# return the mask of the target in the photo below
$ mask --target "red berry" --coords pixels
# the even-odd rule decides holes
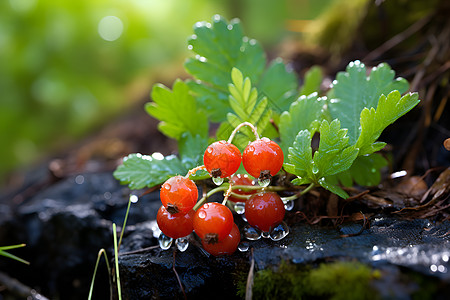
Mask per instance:
[[[193,208],[197,201],[198,196],[198,192],[197,187],[193,181],[189,179],[182,176],[174,176],[167,180],[162,186],[160,191],[160,195],[161,201],[168,211],[173,214],[180,213],[184,214],[188,212]]]
[[[234,145],[223,140],[209,145],[204,154],[203,160],[206,168],[212,177],[219,177],[224,178],[229,176],[235,173],[238,169],[241,163],[242,159],[241,153],[238,148]]]
[[[226,238],[230,232],[234,221],[232,213],[229,208],[224,205],[214,202],[203,204],[196,212],[194,218],[193,226],[196,233],[204,242],[209,243],[216,243]]]
[[[232,176],[231,175],[230,182],[233,186],[234,185],[255,186],[253,180],[249,178],[247,174],[236,174]],[[256,193],[258,191],[254,190],[251,190],[245,191],[241,189],[233,189],[233,192],[240,195],[251,195]],[[228,199],[229,201],[236,202],[245,202],[245,199],[238,198],[231,195],[230,195]]]
[[[170,214],[164,206],[161,206],[157,214],[157,223],[161,231],[167,236],[175,239],[189,235],[193,230],[193,222],[195,211],[191,209],[188,213],[184,214],[180,213]]]
[[[267,192],[254,195],[246,202],[245,209],[245,215],[249,224],[265,232],[269,232],[277,225],[282,222],[285,215],[285,209],[284,204],[280,197],[277,193],[271,192]]]
[[[227,237],[221,241],[217,243],[213,244],[209,244],[203,241],[202,240],[202,245],[204,249],[205,250],[209,253],[215,256],[222,255],[228,255],[233,254],[236,250],[239,244],[240,240],[240,232],[236,224],[234,222],[231,231]]]
[[[264,179],[269,178],[279,172],[283,164],[284,158],[283,152],[279,145],[267,138],[261,138],[250,143],[246,148],[243,153],[243,165],[246,171],[252,176],[256,178]]]

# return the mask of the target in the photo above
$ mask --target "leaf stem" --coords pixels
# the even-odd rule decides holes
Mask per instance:
[[[113,223],[113,234],[114,248],[115,262],[116,280],[118,295],[119,300],[122,300],[121,294],[120,277],[119,273],[118,256],[118,247],[117,240],[116,225],[117,224]]]
[[[295,200],[301,196],[305,194],[311,190],[315,187],[316,187],[316,185],[315,183],[311,183],[310,185],[303,190],[298,193],[295,194],[291,196],[285,197],[282,198],[283,201],[286,201]]]
[[[121,229],[121,232],[117,248],[120,249],[120,247],[122,240],[126,225],[128,216],[129,214],[130,207],[132,202],[131,200],[134,195],[130,195],[126,212],[123,225]]]
[[[255,139],[259,139],[259,135],[257,132],[257,128],[252,124],[248,122],[244,122],[236,126],[236,127],[231,134],[227,142],[230,143],[231,143],[234,138],[234,137],[239,130],[243,127],[246,126],[250,127],[252,131],[255,136]]]
[[[220,191],[224,191],[228,189],[228,185],[222,185],[216,188],[211,190],[198,201],[197,202],[193,208],[195,210],[197,210],[209,197],[215,193],[219,192]]]
[[[105,249],[102,248],[99,252],[98,255],[94,270],[93,277],[92,279],[88,297],[88,300],[92,299],[92,295],[94,286],[94,283],[98,267],[101,256],[103,253],[106,264],[106,265],[108,272],[109,275],[111,275],[111,270],[108,259]],[[108,276],[110,285],[110,297],[112,300],[112,285],[111,276]]]

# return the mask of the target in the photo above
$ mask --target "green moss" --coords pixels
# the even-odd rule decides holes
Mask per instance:
[[[279,266],[277,270],[267,269],[256,272],[254,279],[253,292],[253,299],[306,299],[316,297],[323,297],[329,299],[378,299],[377,295],[370,285],[371,280],[379,276],[378,272],[373,270],[367,266],[357,262],[335,262],[326,264],[322,264],[317,268],[312,268],[308,266],[301,267],[284,262]],[[245,281],[238,286],[238,296],[245,297]]]

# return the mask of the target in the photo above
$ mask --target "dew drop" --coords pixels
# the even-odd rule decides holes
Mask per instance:
[[[137,203],[139,199],[137,195],[133,194],[130,194],[129,201],[132,203]]]
[[[214,183],[215,184],[218,186],[219,186],[223,183],[224,179],[225,178],[217,177],[213,177],[212,180]]]
[[[206,218],[206,212],[202,210],[202,212],[201,210],[198,214],[198,217],[202,219]]]
[[[151,228],[153,233],[153,237],[158,239],[161,234],[162,233],[156,221],[152,221],[151,226]]]
[[[237,214],[242,215],[245,213],[245,203],[243,202],[236,202],[234,205],[234,209]]]
[[[247,222],[247,217],[246,219],[245,214],[242,214],[241,216],[243,221],[246,222]]]
[[[266,179],[262,180],[258,179],[258,184],[262,187],[266,187],[270,184],[271,180],[270,179]]]
[[[319,170],[319,169],[315,164],[312,169],[312,173],[314,174],[318,174]]]
[[[251,225],[247,225],[243,228],[244,236],[245,238],[249,240],[257,240],[261,238],[261,231],[257,229],[250,226]]]
[[[245,252],[248,251],[249,247],[249,243],[246,241],[241,241],[238,246],[238,250],[241,252]]]
[[[261,236],[264,238],[269,238],[270,237],[270,233],[268,232],[262,232]]]
[[[189,241],[187,237],[180,237],[182,238],[177,238],[175,241],[175,243],[179,251],[182,252],[186,251],[189,245]]]
[[[280,224],[273,229],[272,230],[270,233],[270,239],[272,239],[274,241],[278,241],[282,239],[288,235],[290,231],[289,227],[285,222],[281,222]]]
[[[284,206],[286,211],[290,211],[294,208],[294,204],[295,204],[293,200],[289,200],[285,201],[282,202],[284,202]]]
[[[170,248],[172,244],[173,240],[173,238],[167,236],[163,233],[161,233],[158,238],[159,245],[161,249],[166,250]]]

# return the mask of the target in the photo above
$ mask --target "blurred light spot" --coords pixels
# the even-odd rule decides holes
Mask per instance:
[[[131,194],[130,193],[129,201],[132,203],[137,203],[139,199],[137,195]]]
[[[81,184],[79,185],[83,184],[85,179],[84,176],[80,175],[76,176],[75,180],[76,184]]]
[[[35,6],[36,2],[36,0],[9,0],[10,5],[12,9],[18,12],[23,13],[30,11]]]
[[[430,266],[430,270],[433,272],[435,272],[439,269],[438,268],[437,266],[433,264],[433,265]]]
[[[407,175],[407,171],[403,170],[401,171],[395,172],[390,175],[390,178],[394,179],[397,178],[402,177]]]
[[[114,41],[118,39],[121,35],[123,31],[123,22],[118,17],[114,16],[107,16],[103,18],[99,21],[98,28],[98,32],[100,36],[100,37],[107,41]]]
[[[159,152],[156,152],[152,154],[152,158],[158,160],[162,160],[164,159],[164,155]]]

